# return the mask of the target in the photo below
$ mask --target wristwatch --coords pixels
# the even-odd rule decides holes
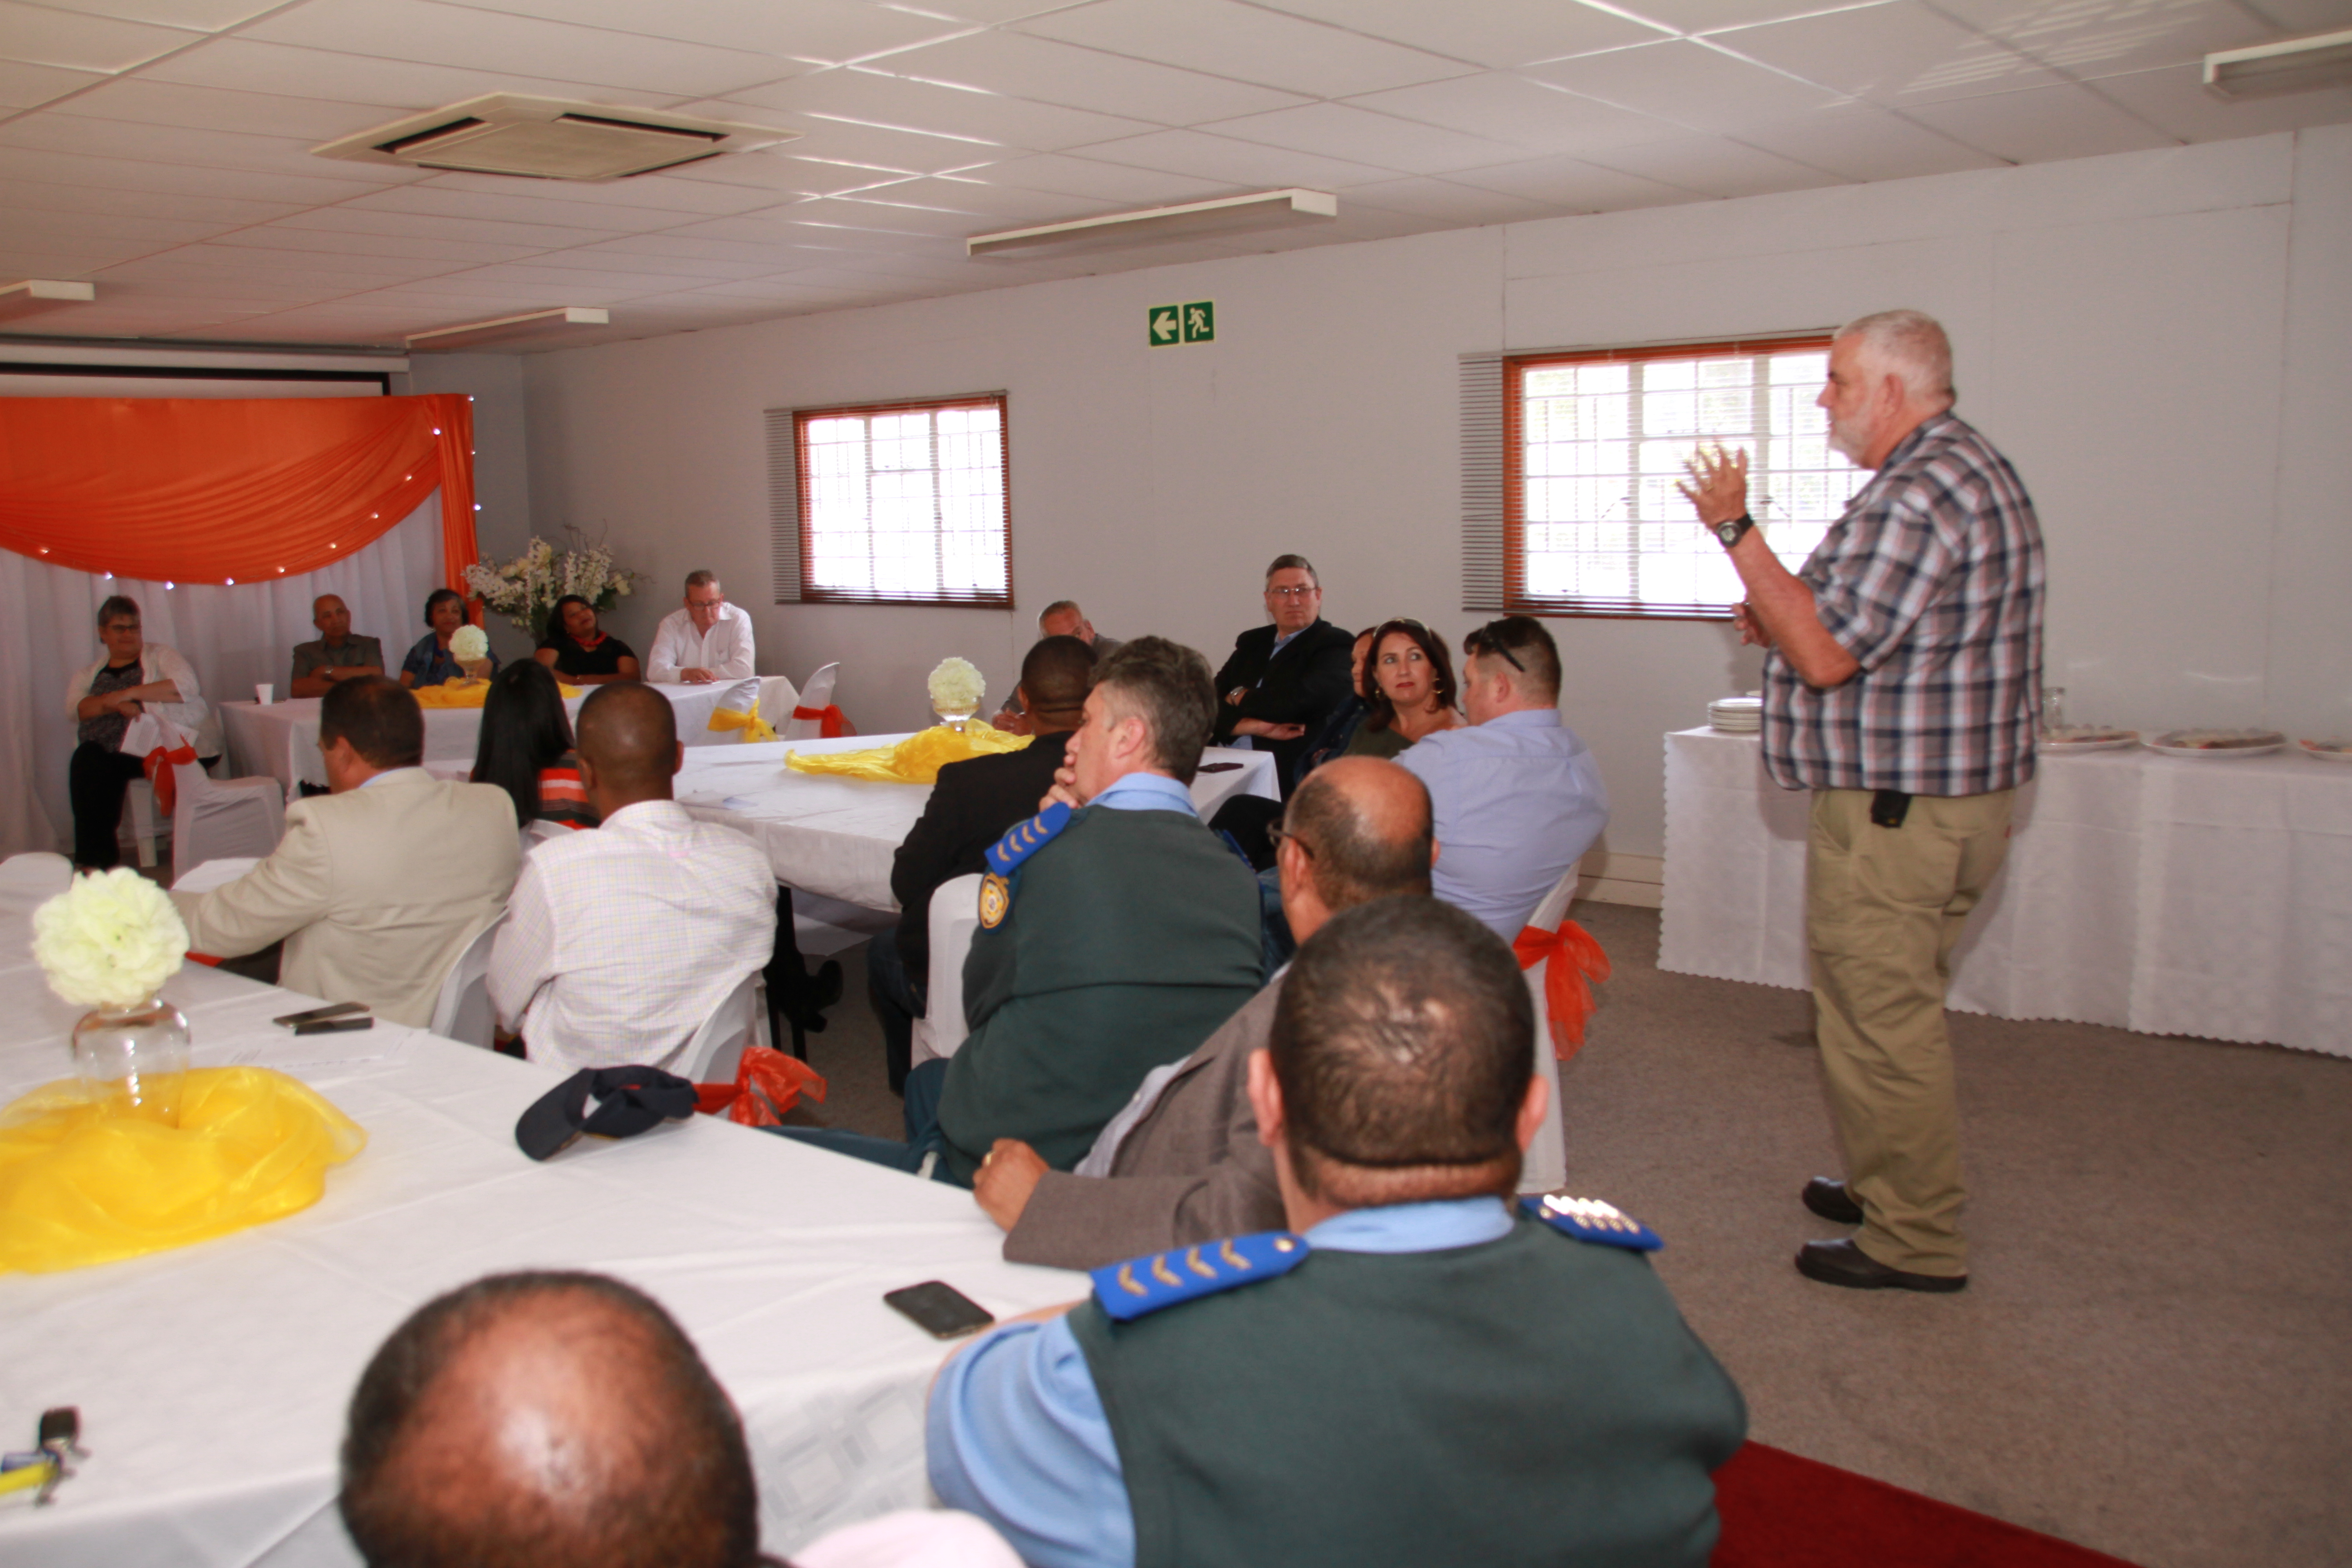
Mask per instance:
[[[1751,516],[1744,512],[1739,517],[1709,525],[1711,530],[1727,550],[1736,546],[1741,538],[1755,526]]]

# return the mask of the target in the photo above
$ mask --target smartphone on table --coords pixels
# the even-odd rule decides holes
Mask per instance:
[[[942,1281],[933,1280],[884,1293],[883,1301],[935,1337],[943,1340],[962,1337],[994,1323],[994,1316]]]

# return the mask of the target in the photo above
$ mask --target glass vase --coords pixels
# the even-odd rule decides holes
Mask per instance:
[[[185,1016],[158,995],[131,1004],[97,1008],[78,1020],[72,1034],[72,1053],[87,1098],[110,1115],[138,1116],[177,1127],[184,1081],[190,1061],[190,1031]]]
[[[960,733],[964,731],[968,723],[977,712],[977,707],[951,709],[935,707],[935,713],[944,726]]]

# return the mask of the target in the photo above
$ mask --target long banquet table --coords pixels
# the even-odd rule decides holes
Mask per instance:
[[[299,1041],[267,1020],[317,1000],[192,965],[164,988],[191,1021],[196,1065],[278,1064],[316,1088],[367,1129],[369,1146],[331,1175],[320,1203],[277,1223],[181,1250],[48,1276],[0,1276],[0,1417],[26,1447],[42,1408],[79,1405],[88,1458],[47,1509],[0,1499],[0,1563],[185,1565],[355,1563],[335,1512],[336,1458],[345,1404],[365,1361],[397,1321],[432,1295],[488,1272],[523,1268],[597,1268],[645,1288],[678,1317],[742,1412],[760,1482],[764,1544],[781,1554],[842,1523],[925,1501],[922,1399],[944,1348],[882,1305],[884,1290],[942,1278],[1002,1317],[1081,1295],[1083,1276],[1003,1262],[1000,1233],[965,1194],[702,1116],[619,1143],[589,1139],[540,1165],[514,1147],[512,1123],[561,1074],[397,1026]],[[28,956],[29,900],[0,894],[0,1101],[69,1072],[65,1038],[77,1010],[51,997]]]
[[[2010,856],[1955,953],[1950,1006],[2006,1018],[2047,1018],[2352,1055],[2352,768],[2289,751],[2264,757],[2186,760],[2139,749],[2041,756],[2037,779],[2020,792]],[[1809,795],[1775,787],[1762,771],[1759,738],[1700,729],[1666,735],[1666,847],[1660,968],[1801,989],[1809,985],[1803,917]]]

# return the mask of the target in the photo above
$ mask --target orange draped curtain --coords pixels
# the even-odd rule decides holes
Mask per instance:
[[[229,400],[185,399],[9,398],[0,405],[0,547],[73,570],[148,581],[234,584],[310,572],[355,553],[397,524],[437,488],[441,490],[445,581],[465,595],[464,567],[476,560],[470,401],[461,394],[406,397]]]

